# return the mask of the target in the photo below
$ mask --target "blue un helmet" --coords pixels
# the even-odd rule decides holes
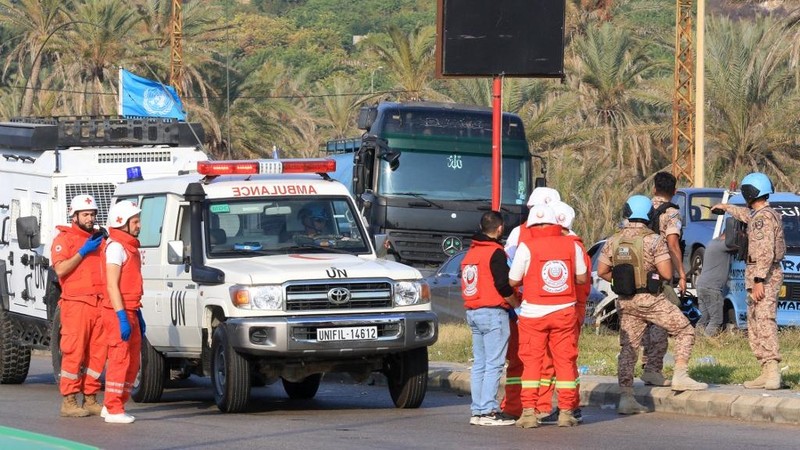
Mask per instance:
[[[773,186],[768,176],[763,173],[758,172],[754,172],[747,175],[742,179],[741,186],[741,193],[748,204],[761,197],[767,196],[774,192]]]
[[[623,208],[623,217],[629,220],[638,220],[646,222],[650,222],[653,208],[652,205],[652,201],[647,197],[643,195],[634,195],[627,200]]]

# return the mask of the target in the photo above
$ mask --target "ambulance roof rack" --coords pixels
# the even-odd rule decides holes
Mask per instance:
[[[167,118],[127,118],[119,116],[62,116],[60,117],[15,117],[9,122],[0,122],[0,147],[19,150],[52,150],[57,148],[78,147],[162,145],[177,146],[200,146],[206,137],[201,124],[182,122]]]

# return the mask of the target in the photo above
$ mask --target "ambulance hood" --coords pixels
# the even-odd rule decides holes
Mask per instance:
[[[222,270],[225,274],[225,283],[248,285],[271,284],[279,284],[289,281],[345,279],[384,278],[395,280],[420,279],[421,275],[417,269],[395,262],[378,259],[368,260],[352,255],[326,253],[275,255],[243,259],[217,260],[208,261],[207,265]]]

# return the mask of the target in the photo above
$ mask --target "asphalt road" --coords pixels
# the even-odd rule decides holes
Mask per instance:
[[[249,412],[242,414],[220,414],[214,404],[207,379],[191,378],[182,382],[183,387],[168,389],[161,404],[130,404],[128,410],[138,418],[131,426],[106,424],[98,417],[71,419],[58,417],[59,397],[46,356],[34,356],[30,377],[23,385],[0,385],[0,425],[42,433],[110,449],[173,449],[196,448],[277,449],[492,449],[496,448],[597,449],[710,449],[797,448],[798,427],[655,413],[629,417],[618,416],[611,405],[584,409],[585,424],[571,429],[548,426],[525,430],[513,427],[481,427],[468,425],[469,398],[445,391],[429,391],[422,408],[414,410],[394,409],[386,387],[329,379],[323,383],[315,399],[306,401],[288,401],[280,384],[254,389]]]

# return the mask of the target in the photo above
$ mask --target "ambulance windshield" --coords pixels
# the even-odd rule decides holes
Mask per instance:
[[[208,206],[206,228],[207,253],[210,258],[224,258],[299,253],[322,253],[327,252],[365,254],[370,252],[366,232],[362,228],[355,209],[345,197],[329,197],[315,198],[286,196],[281,198],[258,198],[223,201],[212,201]]]

